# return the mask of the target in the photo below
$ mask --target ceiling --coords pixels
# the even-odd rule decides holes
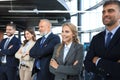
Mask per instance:
[[[7,0],[3,0],[3,1],[0,0],[0,26],[0,30],[4,29],[6,24],[12,22],[16,24],[17,26],[17,30],[23,30],[27,27],[32,27],[37,26],[40,19],[46,18],[50,20],[51,22],[52,20],[52,24],[56,26],[56,25],[60,25],[65,22],[68,21],[70,21],[70,13],[66,13],[56,12],[58,11],[52,12],[55,10],[61,10],[68,11],[68,9],[67,5],[66,5],[64,0],[9,0],[11,1]]]

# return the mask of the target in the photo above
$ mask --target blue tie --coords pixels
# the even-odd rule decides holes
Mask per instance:
[[[44,42],[46,38],[44,37],[46,36],[43,36],[40,42],[40,47],[43,47]]]
[[[6,57],[8,56],[4,55],[3,55],[1,59],[2,64],[3,63],[6,63],[7,62]],[[10,41],[10,38],[8,38],[5,43],[4,45],[4,49],[7,49],[8,45]]]
[[[4,48],[5,49],[7,49],[8,43],[9,45],[10,38],[8,38],[5,43]]]
[[[36,68],[40,70],[40,61],[38,57],[35,62]]]
[[[39,57],[37,60],[36,58],[35,65],[36,63],[36,68],[40,70],[40,62]],[[40,42],[40,46],[42,49],[45,39],[46,39],[45,36],[43,36]]]
[[[107,35],[106,43],[106,47],[108,47],[109,44],[111,39],[112,33],[110,31]]]

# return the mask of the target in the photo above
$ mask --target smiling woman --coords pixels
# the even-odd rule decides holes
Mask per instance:
[[[80,80],[79,74],[80,75],[82,70],[83,56],[83,47],[79,42],[78,37],[77,39],[78,34],[77,36],[78,33],[77,32],[76,26],[71,23],[64,23],[62,26],[62,34],[61,32],[62,39],[62,43],[59,44],[55,46],[54,52],[52,58],[50,62],[50,68],[51,74],[52,72],[55,76],[54,80]]]
[[[34,45],[36,40],[36,36],[34,30],[31,28],[27,28],[24,32],[24,36],[25,40],[24,40],[22,45],[18,51],[16,52],[15,56],[18,60],[19,58],[20,63],[19,64],[19,70],[20,80],[31,80],[32,69],[33,67],[34,59],[29,56],[29,51],[33,46]]]

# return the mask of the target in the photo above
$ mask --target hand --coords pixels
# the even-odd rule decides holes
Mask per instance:
[[[29,52],[24,53],[27,55],[29,55]]]
[[[14,45],[10,45],[8,49],[11,49],[13,46]]]
[[[93,61],[94,65],[99,57],[95,56],[92,61]]]
[[[76,60],[73,64],[74,66],[78,64],[78,60]]]
[[[27,55],[29,54],[24,54],[20,57],[23,58]]]
[[[59,65],[58,64],[55,60],[56,59],[51,59],[50,63],[50,67],[51,66],[56,69],[57,69]]]
[[[116,61],[119,63],[120,63],[120,60]]]

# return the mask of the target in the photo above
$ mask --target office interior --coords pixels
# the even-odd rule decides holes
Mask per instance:
[[[66,22],[70,22],[77,26],[80,41],[84,46],[84,50],[87,51],[89,44],[93,36],[98,33],[104,30],[105,27],[104,26],[102,22],[102,6],[105,1],[108,1],[106,0],[0,0],[0,41],[4,38],[6,37],[5,29],[5,25],[8,23],[13,23],[17,25],[17,27],[16,36],[20,38],[22,42],[24,39],[23,32],[27,27],[31,27],[34,28],[38,39],[40,37],[38,29],[38,26],[39,20],[45,18],[50,20],[52,24],[52,32],[59,35],[61,37],[60,35],[61,31],[61,25]]]
[[[94,35],[99,32],[103,30],[104,30],[104,26],[102,23],[101,17],[102,11],[102,4],[107,0],[34,0],[36,1],[31,0],[27,1],[29,0],[0,0],[0,12],[1,10],[0,17],[1,15],[0,22],[0,40],[5,37],[6,37],[4,32],[5,28],[5,25],[8,23],[15,23],[17,26],[17,30],[16,35],[22,40],[24,39],[23,34],[23,30],[28,27],[31,27],[35,29],[36,30],[37,38],[39,38],[38,23],[40,19],[46,18],[50,20],[52,24],[52,30],[55,34],[59,34],[60,36],[61,30],[61,25],[66,22],[71,22],[77,26],[79,34],[79,37],[82,44],[87,43],[89,43],[93,36]]]

